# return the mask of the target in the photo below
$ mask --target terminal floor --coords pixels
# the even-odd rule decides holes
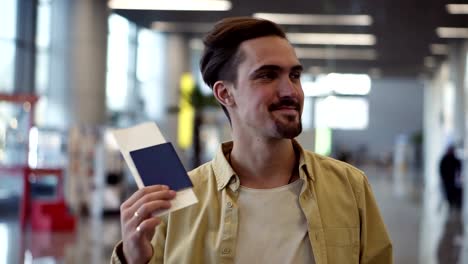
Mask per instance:
[[[447,213],[445,218],[428,216],[424,210],[427,206],[422,198],[422,188],[419,183],[422,177],[418,172],[404,173],[395,173],[391,170],[373,167],[362,167],[369,177],[372,187],[394,245],[394,263],[399,264],[429,263],[452,264],[462,263],[460,259],[463,246],[462,227],[459,214],[455,213]],[[45,233],[29,232],[25,235],[21,235],[16,217],[6,217],[2,215],[0,219],[0,264],[21,263],[37,263],[41,264],[64,263],[108,263],[114,244],[120,239],[120,226],[118,217],[93,218],[88,217],[80,219],[77,231],[74,235],[67,233]],[[444,203],[435,206],[443,211]],[[434,219],[442,219],[437,221],[431,221]]]

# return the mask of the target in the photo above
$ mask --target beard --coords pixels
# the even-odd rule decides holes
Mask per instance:
[[[285,116],[287,117],[283,117],[288,122],[286,122],[279,120],[275,120],[274,124],[277,136],[283,138],[293,139],[294,138],[298,136],[302,131],[302,125],[301,118],[298,119],[300,120],[296,120],[296,117],[292,116]]]
[[[275,130],[278,137],[291,139],[296,137],[302,132],[301,111],[301,106],[299,102],[296,98],[289,97],[285,97],[278,100],[280,101],[269,106],[269,111],[273,111],[279,109],[284,106],[293,107],[298,113],[298,118],[294,115],[286,115],[279,117],[273,118]]]

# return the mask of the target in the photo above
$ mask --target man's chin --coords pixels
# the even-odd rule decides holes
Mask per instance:
[[[292,139],[298,136],[302,131],[302,126],[301,122],[299,122],[295,124],[290,124],[286,125],[282,124],[276,124],[276,130],[278,135],[283,138],[287,138]]]

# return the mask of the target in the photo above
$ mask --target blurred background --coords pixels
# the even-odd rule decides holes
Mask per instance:
[[[172,141],[187,171],[211,159],[219,144],[231,138],[227,120],[201,79],[198,63],[203,47],[201,38],[217,20],[230,16],[252,16],[269,19],[278,23],[284,28],[305,69],[301,82],[306,96],[302,120],[304,131],[298,139],[307,149],[351,163],[367,173],[394,244],[395,263],[468,263],[468,236],[463,233],[468,224],[468,199],[463,194],[463,188],[468,186],[467,174],[468,117],[468,0],[287,0],[111,0],[0,0],[0,184],[0,263],[107,263],[113,248],[120,239],[119,206],[137,188],[109,132],[113,128],[128,127],[146,121],[155,121],[168,141]]]

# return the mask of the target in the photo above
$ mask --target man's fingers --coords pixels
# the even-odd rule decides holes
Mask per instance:
[[[159,191],[148,194],[142,197],[132,205],[129,209],[130,212],[137,212],[140,214],[145,213],[139,211],[139,208],[145,205],[145,204],[160,200],[170,200],[174,198],[176,194],[176,192],[172,190],[162,190],[164,191]],[[128,218],[128,216],[132,217],[132,215],[127,215]]]
[[[138,217],[140,217],[143,219],[149,218],[155,211],[162,209],[167,209],[171,207],[171,203],[169,201],[165,200],[158,200],[152,202],[146,203],[139,207],[136,211],[137,213],[138,211]]]
[[[153,185],[146,187],[142,188],[137,191],[124,202],[121,206],[121,212],[123,208],[124,209],[131,207],[132,205],[142,197],[147,194],[164,190],[168,190],[169,188],[168,186],[164,185]]]
[[[166,200],[157,200],[159,201],[155,201],[144,204],[141,207],[137,208],[131,219],[128,221],[126,225],[127,225],[126,229],[131,229],[135,228],[139,225],[144,221],[151,218],[153,213],[159,210],[166,209],[170,208],[171,206],[170,202]]]
[[[147,219],[138,225],[135,231],[137,232],[136,236],[143,237],[147,240],[151,241],[154,235],[156,226],[160,224],[162,220],[158,217],[154,217]]]

